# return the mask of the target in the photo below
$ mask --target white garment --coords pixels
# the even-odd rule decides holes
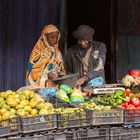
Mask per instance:
[[[84,69],[84,74],[87,74],[88,70],[88,65],[91,49],[92,51],[92,47],[90,47],[90,48],[87,52],[85,56],[85,57],[82,58],[82,61]]]

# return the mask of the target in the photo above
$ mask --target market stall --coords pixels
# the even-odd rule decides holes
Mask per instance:
[[[125,139],[135,140],[140,138],[140,95],[138,92],[134,92],[132,88],[128,86],[128,76],[123,78],[124,84],[115,84],[105,85],[98,87],[92,87],[83,89],[79,87],[73,87],[69,86],[69,81],[66,85],[66,81],[61,79],[61,83],[57,83],[57,86],[53,88],[46,88],[39,90],[34,90],[22,88],[16,91],[7,90],[0,93],[0,139],[5,140],[31,140],[29,139],[38,140],[127,140]]]

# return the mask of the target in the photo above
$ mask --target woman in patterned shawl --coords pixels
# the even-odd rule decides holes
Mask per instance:
[[[59,50],[58,45],[60,37],[60,33],[56,26],[55,26],[51,24],[49,25],[47,25],[43,30],[41,36],[35,45],[30,56],[28,65],[28,69],[26,75],[27,83],[29,86],[42,88],[45,87],[49,87],[49,81],[53,80],[51,79],[56,79],[60,76],[64,76],[65,75],[65,71],[61,54]]]

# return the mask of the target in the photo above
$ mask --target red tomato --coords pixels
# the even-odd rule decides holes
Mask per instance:
[[[131,91],[130,89],[125,89],[125,95],[128,96],[130,95]]]
[[[121,105],[126,109],[128,105],[128,102],[125,102]]]
[[[122,105],[125,107],[129,106],[128,105],[128,102],[124,102]]]
[[[138,106],[135,108],[140,110],[140,106]]]
[[[137,98],[135,97],[130,99],[130,103],[136,106],[140,106],[140,100]]]
[[[126,109],[135,109],[136,108],[133,104],[128,104],[130,105],[126,106]]]

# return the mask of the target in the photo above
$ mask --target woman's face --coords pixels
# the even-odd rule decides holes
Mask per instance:
[[[59,32],[57,31],[55,32],[49,33],[45,34],[45,35],[50,46],[55,46],[57,44],[58,40]]]

